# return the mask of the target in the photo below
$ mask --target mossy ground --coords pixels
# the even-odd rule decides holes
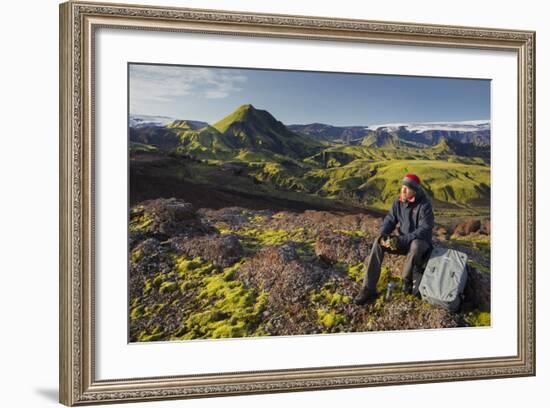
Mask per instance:
[[[394,284],[390,301],[406,300],[414,303],[419,310],[432,307],[413,297],[403,294],[400,269],[385,261],[377,288],[379,295],[377,302],[365,309],[368,318],[358,317],[353,301],[364,277],[364,262],[352,264],[340,263],[328,265],[319,259],[315,252],[316,233],[303,225],[299,218],[293,218],[284,212],[244,210],[237,215],[243,218],[237,223],[214,218],[210,221],[220,234],[235,234],[243,247],[243,254],[240,260],[227,268],[221,268],[199,257],[193,258],[167,253],[171,266],[154,271],[144,278],[139,296],[130,299],[129,312],[132,341],[157,341],[249,337],[271,335],[270,330],[265,325],[269,307],[268,298],[269,294],[244,285],[238,278],[238,271],[242,264],[266,247],[276,247],[292,241],[300,262],[317,265],[323,268],[332,268],[341,274],[349,284],[342,286],[342,280],[331,279],[316,290],[309,292],[308,303],[303,312],[316,328],[313,333],[332,333],[370,330],[373,322],[382,315],[388,303],[385,298],[388,283]],[[471,258],[472,264],[480,270],[490,273],[490,252],[488,243],[478,239],[473,242],[465,239],[449,241],[449,245],[478,254],[478,258]],[[486,310],[462,310],[464,326],[490,326],[490,312]],[[131,228],[141,232],[151,221],[139,207],[132,211]],[[347,226],[333,226],[330,232],[371,239],[364,229],[354,229]],[[142,250],[134,249],[129,258],[131,268],[148,261]]]
[[[296,244],[296,248],[299,254],[304,257],[311,257],[313,254],[314,237],[309,234],[304,227],[287,228],[275,227],[271,226],[271,220],[275,220],[280,219],[283,215],[277,213],[268,216],[266,215],[256,214],[252,211],[244,211],[243,214],[249,220],[246,224],[241,226],[235,227],[223,222],[213,224],[221,234],[235,234],[239,239],[244,248],[246,256],[251,256],[259,250],[268,246],[278,246],[290,241]]]
[[[317,321],[320,327],[321,333],[328,333],[346,331],[346,326],[349,322],[349,318],[345,312],[345,306],[352,302],[351,296],[341,293],[336,284],[333,282],[324,285],[319,291],[312,291],[310,294],[310,308],[316,311]]]
[[[490,312],[477,310],[476,310],[465,313],[464,319],[469,326],[476,327],[485,327],[491,325],[491,316]]]
[[[138,232],[143,231],[149,226],[153,223],[153,219],[148,214],[144,212],[142,207],[138,206],[132,208],[130,214],[129,232]]]
[[[177,340],[254,336],[263,335],[260,318],[265,304],[266,295],[244,287],[242,283],[234,278],[240,263],[224,269],[218,268],[211,263],[198,258],[189,259],[181,256],[174,258],[174,269],[168,273],[157,273],[145,280],[142,296],[130,300],[130,322],[146,328],[135,334],[136,341]],[[163,318],[165,314],[167,303],[159,303],[161,299],[171,301],[170,314],[177,310],[178,325],[171,324],[172,330],[161,330]]]

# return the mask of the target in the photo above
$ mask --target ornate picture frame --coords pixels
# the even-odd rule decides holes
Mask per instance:
[[[69,406],[96,403],[125,402],[295,391],[527,376],[535,375],[535,33],[531,31],[416,24],[305,16],[247,13],[243,12],[80,2],[71,2],[60,4],[60,278],[60,394],[60,402]],[[383,46],[433,47],[453,51],[472,50],[514,53],[517,63],[517,139],[517,265],[509,265],[518,288],[513,298],[517,299],[516,352],[508,355],[363,364],[319,365],[301,368],[199,373],[163,376],[136,376],[106,379],[97,377],[96,320],[95,309],[98,294],[96,288],[96,190],[101,187],[96,183],[96,107],[95,69],[96,33],[103,28],[144,32],[217,34],[241,38],[260,38],[332,41],[339,44],[375,44]]]

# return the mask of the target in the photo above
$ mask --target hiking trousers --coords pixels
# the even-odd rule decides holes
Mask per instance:
[[[431,248],[431,244],[424,240],[416,239],[412,241],[408,247],[399,247],[395,250],[385,248],[380,245],[381,236],[378,236],[375,240],[365,266],[366,271],[363,281],[363,286],[365,290],[371,293],[376,292],[376,287],[380,276],[381,268],[385,253],[398,254],[407,256],[401,275],[406,284],[418,286],[422,272],[422,267],[424,264]]]

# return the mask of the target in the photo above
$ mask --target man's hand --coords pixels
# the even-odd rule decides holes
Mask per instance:
[[[396,236],[384,236],[380,239],[380,243],[382,247],[393,250],[397,250],[398,241],[398,237]]]

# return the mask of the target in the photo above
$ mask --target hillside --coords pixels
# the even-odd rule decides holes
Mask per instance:
[[[423,174],[422,185],[432,198],[437,201],[436,205],[449,204],[447,205],[489,206],[490,192],[490,170],[487,166],[481,165],[456,163],[430,160],[394,160],[392,161],[380,162],[372,164],[374,175],[362,186],[366,191],[367,203],[377,207],[387,208],[395,197],[395,192],[399,188],[402,175],[413,171],[419,174]],[[369,190],[376,194],[368,194]]]

